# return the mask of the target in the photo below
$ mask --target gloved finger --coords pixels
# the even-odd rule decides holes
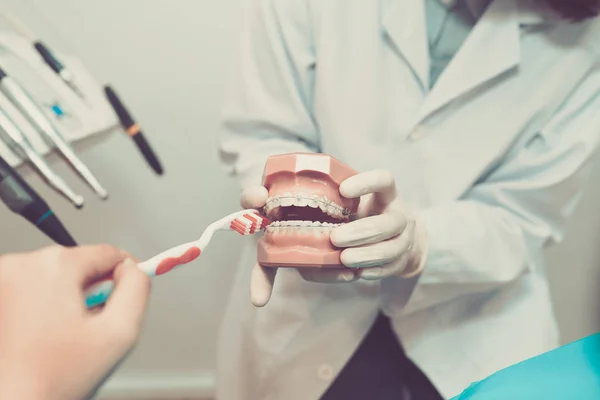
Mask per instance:
[[[397,259],[389,263],[381,265],[365,268],[358,270],[358,274],[360,279],[367,280],[378,280],[397,275],[399,276],[404,270],[406,267],[408,257],[408,253],[403,254]]]
[[[268,198],[268,193],[267,189],[263,186],[255,186],[244,189],[240,198],[240,204],[242,208],[247,209],[258,209],[264,207]]]
[[[395,180],[393,175],[389,170],[378,169],[360,173],[344,180],[340,185],[339,191],[342,196],[348,198],[356,198],[368,194],[373,193],[379,203],[385,206],[391,203],[397,196]]]
[[[250,288],[250,295],[252,304],[256,307],[264,307],[269,302],[272,292],[277,270],[277,268],[261,266],[259,263],[256,263],[251,273]]]
[[[344,249],[341,254],[341,260],[344,265],[350,268],[364,268],[378,266],[390,263],[400,258],[404,253],[408,251],[412,242],[410,235],[399,235],[395,237],[381,242],[362,246]]]
[[[408,220],[402,213],[387,213],[379,215],[368,217],[350,222],[333,229],[330,236],[331,243],[335,246],[341,248],[352,247],[381,242],[394,237],[402,233],[407,226]]]
[[[357,271],[339,268],[340,269],[314,268],[299,268],[297,270],[304,280],[317,283],[347,283],[355,281],[359,278]]]

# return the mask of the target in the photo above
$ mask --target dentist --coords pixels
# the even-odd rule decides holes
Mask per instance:
[[[241,202],[245,207],[260,207],[266,201],[266,191],[261,185],[262,168],[268,156],[288,152],[324,152],[363,172],[341,184],[340,193],[347,197],[365,196],[360,219],[335,230],[331,242],[344,249],[341,259],[351,271],[338,275],[256,267],[256,242],[245,248],[223,324],[218,352],[218,398],[224,400],[447,399],[498,370],[554,348],[560,343],[541,252],[546,245],[562,241],[566,224],[581,197],[600,139],[600,39],[599,0],[377,0],[373,1],[321,0],[250,0],[243,14],[240,48],[224,110],[220,151],[224,167],[239,180],[243,192]]]

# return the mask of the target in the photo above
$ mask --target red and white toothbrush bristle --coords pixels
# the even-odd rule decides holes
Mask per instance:
[[[235,219],[231,222],[230,227],[233,230],[243,235],[251,235],[255,233],[260,230],[264,229],[271,223],[268,219],[255,211],[244,214],[242,216]]]

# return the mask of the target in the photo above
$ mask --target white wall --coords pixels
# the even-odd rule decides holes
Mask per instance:
[[[104,139],[80,147],[81,156],[111,192],[110,202],[100,202],[62,162],[54,159],[53,166],[88,198],[85,210],[77,211],[42,184],[37,176],[27,173],[27,178],[48,200],[80,243],[108,242],[126,249],[141,258],[148,257],[165,248],[198,236],[202,228],[212,220],[237,208],[237,188],[219,169],[216,152],[216,131],[226,67],[232,53],[240,0],[106,0],[99,2],[83,2],[79,0],[3,0],[3,4],[29,23],[52,47],[78,55],[98,80],[112,83],[144,127],[166,168],[166,176],[159,178],[153,175],[127,137],[117,132]],[[108,386],[133,392],[144,388],[153,391],[172,386],[200,391],[211,387],[218,324],[237,257],[231,245],[240,245],[242,238],[225,232],[217,237],[202,259],[189,266],[155,280],[146,329],[140,344]],[[557,310],[565,340],[570,341],[600,329],[600,315],[595,311],[600,299],[596,290],[600,285],[600,247],[597,240],[600,235],[600,185],[594,184],[572,224],[569,237],[564,245],[549,252]],[[0,252],[28,250],[49,244],[49,240],[0,206]],[[600,182],[599,168],[593,180]]]

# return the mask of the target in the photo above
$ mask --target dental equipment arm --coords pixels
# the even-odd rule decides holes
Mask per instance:
[[[242,188],[261,185],[261,179],[265,163],[269,156],[283,153],[306,152],[317,152],[319,147],[318,133],[310,112],[314,74],[313,65],[315,57],[311,50],[310,32],[302,30],[303,24],[298,21],[306,19],[307,8],[305,0],[282,2],[268,0],[259,2],[246,1],[245,17],[238,58],[233,64],[234,72],[230,80],[229,93],[224,111],[219,150],[221,160],[227,172],[236,176]],[[291,46],[290,42],[306,42],[299,46]]]
[[[418,282],[418,287],[404,312],[409,313],[442,303],[469,292],[483,292],[508,283],[529,272],[532,261],[539,259],[542,248],[548,244],[561,242],[565,234],[565,226],[579,203],[584,187],[588,181],[594,157],[598,152],[600,134],[600,68],[596,67],[581,83],[548,123],[528,142],[514,150],[501,165],[477,184],[460,200],[421,211],[420,216],[425,223],[429,238],[429,251],[424,270]]]

